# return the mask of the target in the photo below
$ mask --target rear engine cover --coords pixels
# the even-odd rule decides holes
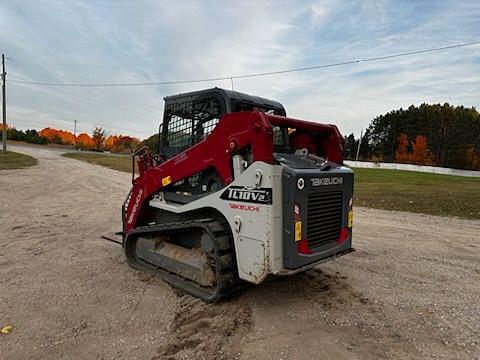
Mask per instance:
[[[333,168],[326,171],[311,168],[307,169],[284,167],[283,174],[284,203],[283,208],[283,255],[284,267],[288,269],[295,269],[306,265],[335,255],[351,248],[351,230],[349,226],[348,219],[353,191],[354,174],[349,168],[343,167]]]

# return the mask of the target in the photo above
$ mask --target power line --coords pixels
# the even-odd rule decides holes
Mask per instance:
[[[26,123],[23,118],[19,123],[18,120],[10,118],[10,124],[25,127],[39,128],[44,127],[50,127],[52,121],[56,123],[61,122],[71,124],[71,122],[79,122],[75,119],[59,119],[59,118],[39,120],[33,120],[29,118]],[[149,136],[157,130],[150,131],[141,129],[128,129],[114,126],[109,124],[82,120],[82,123],[89,124],[93,127],[101,127],[114,133],[119,131],[126,133],[134,133],[143,134],[143,136]],[[64,95],[82,98],[86,99],[86,100],[95,102],[101,105],[108,105],[104,102],[100,101],[96,98],[91,98],[82,93],[82,95],[74,93],[65,92],[64,89],[51,90],[55,92],[60,92]],[[125,110],[135,112],[146,117],[152,114],[142,113],[126,107],[122,107],[115,105],[116,108],[122,108]],[[30,67],[34,72],[38,72],[31,64],[27,64],[15,58],[15,62],[20,63],[24,66]],[[117,96],[103,89],[92,89],[95,91],[100,93],[102,92],[108,95]],[[59,75],[66,81],[72,81],[63,76]],[[4,58],[12,61],[14,60],[6,56]],[[132,100],[125,97],[121,97],[126,100]],[[13,117],[21,118],[26,116],[17,116]],[[84,128],[83,132],[90,132]],[[54,96],[58,96],[56,93]],[[157,106],[156,110],[159,110]],[[118,131],[111,131],[116,130]]]
[[[118,104],[113,106],[103,101],[98,98],[89,96],[82,91],[81,94],[74,92],[68,92],[71,90],[76,91],[72,89],[50,89],[50,91],[58,93],[54,96],[58,96],[65,95],[71,97],[75,97],[79,98],[108,107],[113,107],[118,109],[122,109],[129,112],[137,114],[147,118],[153,115],[127,106],[119,105]],[[17,81],[18,86],[25,86],[29,83],[18,83]],[[98,89],[92,89],[95,91],[105,91]]]
[[[476,45],[480,44],[480,40],[475,42],[463,43],[447,46],[419,50],[388,55],[340,62],[306,67],[296,68],[267,72],[238,75],[232,75],[208,78],[186,80],[164,81],[147,82],[125,83],[67,83],[41,82],[18,80],[10,80],[10,82],[17,83],[21,83],[42,86],[53,86],[76,87],[122,87],[145,86],[152,86],[195,83],[220,81],[229,80],[233,82],[234,79],[240,79],[260,77],[281,74],[305,71],[356,64],[365,62],[369,62],[389,59],[439,51]]]
[[[143,106],[149,107],[156,111],[160,110],[159,109],[159,104],[155,105],[134,99],[130,97],[121,96],[120,94],[116,93],[103,89],[92,89],[99,93],[103,93],[109,96],[115,97],[123,100],[137,103]],[[38,73],[38,70],[46,74],[50,74],[44,69],[33,64],[28,64],[22,61],[17,60],[16,58],[15,62],[20,64],[22,67],[26,67]],[[55,74],[55,77],[60,78],[59,80],[67,82],[74,82],[68,78],[61,74]],[[129,109],[123,108],[129,111],[133,111],[138,113],[138,111],[127,108]],[[18,83],[24,82],[26,80],[17,80]],[[63,94],[67,95],[71,95],[71,93],[64,92]],[[82,93],[88,97],[92,97],[87,94]],[[145,116],[146,113],[142,114]]]

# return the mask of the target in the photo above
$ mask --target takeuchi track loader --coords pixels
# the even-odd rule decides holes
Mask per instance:
[[[132,267],[158,275],[173,286],[207,302],[214,302],[232,293],[241,280],[259,285],[269,275],[292,275],[311,268],[320,263],[352,251],[352,200],[354,173],[343,165],[343,139],[336,126],[288,118],[283,106],[278,102],[237,92],[215,88],[166,97],[163,122],[160,129],[157,149],[142,148],[134,154],[132,188],[122,208],[123,226],[123,247],[129,263]]]

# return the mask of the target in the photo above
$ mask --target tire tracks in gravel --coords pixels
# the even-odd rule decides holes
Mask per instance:
[[[151,360],[207,359],[222,360],[238,358],[239,352],[235,345],[235,338],[244,334],[250,330],[253,325],[251,308],[241,297],[214,304],[205,304],[200,300],[187,295],[178,294],[179,298],[172,321],[167,332],[167,343],[158,349],[158,355]]]

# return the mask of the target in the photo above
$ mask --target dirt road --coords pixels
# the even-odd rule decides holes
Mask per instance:
[[[187,296],[183,296],[158,280],[132,270],[126,264],[120,246],[100,239],[99,235],[120,229],[120,206],[129,188],[130,175],[59,156],[60,152],[43,148],[15,148],[39,159],[39,164],[29,169],[0,171],[0,186],[4,202],[0,202],[0,326],[13,325],[10,334],[0,334],[0,359],[149,359],[361,359],[384,358],[425,359],[475,359],[480,357],[480,222],[360,208],[356,209],[354,240],[357,252],[295,277],[272,279],[260,286],[248,288],[236,299],[216,305],[205,305]]]

